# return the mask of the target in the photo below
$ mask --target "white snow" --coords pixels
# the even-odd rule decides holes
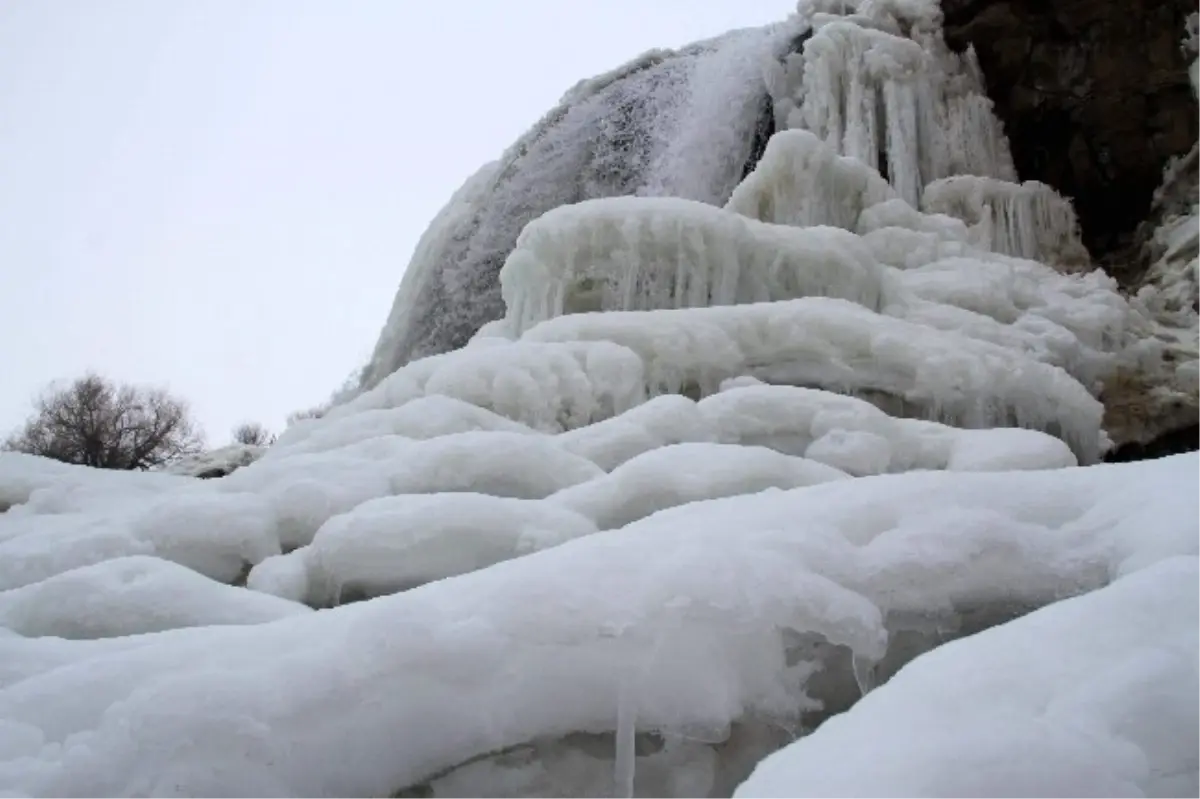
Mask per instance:
[[[310,545],[260,563],[250,574],[247,585],[319,607],[338,605],[348,597],[367,598],[394,593],[430,582],[479,569],[597,531],[595,525],[583,516],[550,503],[475,494],[445,492],[432,495],[404,495],[371,500],[323,524]]]
[[[689,792],[706,794],[722,756],[701,741],[724,741],[732,721],[796,719],[855,690],[853,676],[837,670],[837,645],[853,650],[867,679],[886,678],[888,640],[934,625],[950,635],[971,608],[1037,605],[1104,585],[1112,576],[1132,574],[1093,599],[1064,605],[1051,626],[1000,627],[965,640],[961,648],[984,647],[960,679],[918,680],[920,661],[871,693],[859,708],[901,706],[892,719],[936,719],[936,708],[1009,707],[1009,716],[952,714],[951,722],[977,727],[976,762],[1004,762],[1005,769],[978,772],[985,788],[1038,783],[1039,765],[1010,758],[1030,733],[1018,722],[1027,695],[1075,705],[1074,718],[1127,718],[1143,741],[1196,720],[1196,704],[1179,704],[1172,669],[1150,668],[1170,646],[1195,661],[1195,591],[1197,458],[1182,456],[1155,462],[1041,472],[990,474],[920,473],[836,481],[808,488],[683,505],[618,530],[600,533],[381,599],[249,627],[208,627],[141,637],[127,646],[67,649],[35,639],[0,638],[24,676],[0,689],[0,719],[4,719],[0,780],[10,791],[27,795],[203,794],[384,795],[422,781],[472,758],[538,738],[615,730],[623,691],[636,729],[684,734]],[[1090,700],[1103,685],[1161,686],[1173,703],[1169,719],[1139,700],[1133,716]],[[1108,747],[1075,748],[1076,767],[1103,775],[1123,770]],[[1152,753],[1160,774],[1189,774],[1176,741]],[[948,782],[905,783],[903,770],[879,786],[902,793],[953,782],[955,762],[940,759]],[[1161,587],[1162,599],[1143,610],[1123,590],[1137,580]],[[824,638],[833,649],[794,650],[800,662],[787,666],[796,633]],[[469,781],[477,771],[457,774],[460,789],[476,794],[491,783]],[[854,739],[865,757],[874,749],[869,721]],[[904,731],[912,747],[929,738],[884,723],[879,738]],[[562,775],[569,785],[591,772],[581,766]],[[887,754],[880,763],[899,770],[909,762]],[[868,780],[871,769],[847,767],[845,774]],[[1049,653],[1071,653],[1070,673]],[[950,647],[934,663],[959,663]],[[1071,677],[1093,675],[1097,688]],[[924,700],[932,683],[941,698]]]
[[[710,443],[686,443],[660,447],[623,463],[606,476],[558,492],[550,500],[593,520],[599,529],[617,528],[666,508],[697,501],[759,492],[771,488],[787,489],[847,478],[846,474],[822,463],[781,454],[762,447],[725,445]]]
[[[760,161],[753,172],[739,184],[726,205],[726,209],[762,222],[803,227],[825,225],[854,230],[864,209],[894,199],[895,193],[877,172],[856,158],[839,156],[835,149],[828,147],[814,134],[806,130],[786,130],[772,136]]]
[[[26,636],[52,636],[64,638],[98,638],[129,635],[188,627],[229,624],[257,624],[310,612],[307,607],[241,588],[224,585],[177,564],[155,557],[132,556],[116,558],[58,574],[40,582],[0,593],[0,626]]]
[[[264,446],[235,443],[195,455],[185,457],[169,463],[163,467],[162,471],[173,474],[204,478],[214,478],[226,476],[237,469],[250,464],[262,457],[270,449]]]

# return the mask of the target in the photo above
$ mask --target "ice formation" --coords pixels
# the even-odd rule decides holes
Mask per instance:
[[[628,195],[681,197],[707,203],[723,204],[743,175],[758,140],[771,130],[770,108],[763,77],[763,60],[773,58],[786,46],[797,26],[791,22],[759,29],[737,31],[675,51],[654,51],[598,78],[580,82],[558,104],[493,163],[479,171],[449,200],[415,250],[374,353],[362,376],[362,387],[371,387],[410,360],[460,347],[484,324],[505,314],[497,275],[524,225],[556,207],[593,198]]]
[[[171,473],[109,473],[0,452],[0,795],[661,795],[1196,795],[1198,784],[1197,616],[1200,458],[1193,454],[1131,464],[1094,466],[1111,442],[1137,439],[1158,407],[1115,417],[1132,384],[1196,416],[1196,199],[1193,157],[1166,170],[1147,286],[1130,299],[1100,270],[1084,271],[1069,202],[1016,176],[973,55],[946,50],[932,0],[812,0],[788,23],[643,57],[574,88],[525,138],[466,182],[422,238],[362,383],[221,479],[199,480],[195,463]]]

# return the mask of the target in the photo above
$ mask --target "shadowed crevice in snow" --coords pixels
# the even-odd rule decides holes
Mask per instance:
[[[1153,459],[1200,450],[1200,425],[1193,424],[1184,428],[1167,432],[1144,444],[1131,442],[1118,447],[1106,455],[1105,461],[1114,463]]]

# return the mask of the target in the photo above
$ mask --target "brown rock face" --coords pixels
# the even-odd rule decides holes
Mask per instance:
[[[1132,245],[1134,230],[1148,215],[1152,195],[1162,178],[1163,167],[1168,158],[1185,154],[1198,138],[1197,112],[1187,75],[1187,62],[1180,48],[1186,15],[1196,10],[1195,0],[942,0],[946,41],[957,50],[974,44],[998,115],[1002,119],[1020,178],[1043,181],[1073,199],[1083,230],[1083,241],[1094,257],[1103,260]]]

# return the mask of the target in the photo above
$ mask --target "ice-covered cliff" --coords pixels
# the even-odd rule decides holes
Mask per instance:
[[[461,188],[433,222],[417,246],[363,380],[368,388],[409,360],[461,347],[481,326],[505,313],[498,282],[499,270],[525,224],[554,207],[593,198],[630,195],[681,197],[720,205],[746,173],[774,127],[763,75],[763,62],[781,57],[798,33],[795,24],[785,23],[765,28],[738,31],[676,51],[654,50],[615,70],[581,82],[494,163],[484,167]]]

